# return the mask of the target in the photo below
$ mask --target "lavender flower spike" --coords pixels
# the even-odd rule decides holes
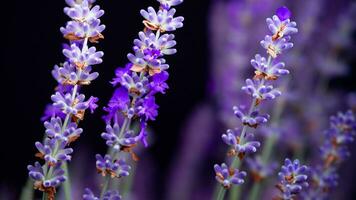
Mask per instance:
[[[216,175],[216,180],[222,184],[224,188],[230,188],[232,184],[239,185],[244,183],[244,179],[246,175],[246,172],[242,171],[241,172],[236,169],[229,169],[227,165],[224,163],[220,165],[214,165],[214,167]]]
[[[250,61],[255,70],[255,74],[253,79],[246,79],[246,85],[240,88],[253,98],[249,107],[243,105],[233,107],[234,113],[241,121],[241,128],[235,129],[236,131],[228,130],[227,133],[222,135],[222,138],[225,143],[233,148],[228,151],[228,156],[235,156],[230,166],[230,168],[234,169],[240,166],[243,160],[247,154],[255,153],[260,146],[260,142],[254,140],[254,133],[246,133],[252,128],[256,128],[260,125],[265,123],[269,120],[269,115],[263,115],[259,113],[259,107],[264,100],[273,100],[282,94],[279,90],[274,88],[273,81],[277,80],[281,76],[289,74],[289,70],[285,68],[285,63],[278,61],[278,62],[274,59],[286,50],[293,47],[293,43],[289,42],[291,39],[291,34],[297,33],[296,23],[290,21],[291,12],[285,7],[281,7],[276,11],[276,15],[266,20],[267,24],[273,35],[266,35],[261,44],[267,51],[268,57],[267,59],[259,54],[256,54],[255,58]],[[230,189],[230,184],[222,184],[224,185],[217,194],[217,200],[223,200],[225,195],[224,189]],[[293,194],[297,190],[295,185],[290,189],[291,185],[282,186],[283,191],[287,192],[291,189]],[[253,175],[259,179],[263,178],[264,175],[269,173],[270,169],[264,169],[266,170],[259,175],[256,171]],[[226,172],[220,176],[217,175],[219,183],[224,183],[227,177]],[[224,164],[220,167],[215,164],[215,171],[225,171],[228,167]],[[251,163],[254,168],[262,169],[263,165]],[[232,190],[231,199],[238,199],[237,194]],[[298,176],[297,181],[292,183],[299,183],[299,178],[305,176]],[[290,160],[286,160],[286,165],[289,165]]]
[[[343,163],[350,155],[348,148],[349,144],[354,141],[354,137],[356,134],[356,118],[354,113],[350,110],[342,114],[340,111],[336,116],[330,117],[330,127],[324,133],[324,139],[323,144],[321,144],[319,161],[316,166],[313,166],[311,170],[311,178],[313,183],[310,188],[302,194],[305,199],[319,199],[323,200],[328,198],[329,194],[338,184],[338,175],[337,171],[340,167],[341,163]]]
[[[100,24],[99,18],[105,13],[99,6],[93,6],[94,0],[81,0],[83,1],[65,0],[69,7],[64,8],[64,12],[72,19],[67,24],[65,28],[61,28],[64,38],[69,39],[69,45],[64,46],[63,53],[66,58],[63,64],[54,66],[52,73],[53,76],[58,83],[55,94],[51,95],[52,105],[46,107],[45,116],[41,119],[48,120],[44,122],[46,136],[43,142],[36,142],[35,145],[38,150],[36,157],[42,160],[43,164],[36,162],[34,166],[30,165],[28,167],[30,177],[35,180],[34,188],[43,192],[43,199],[47,199],[51,200],[55,198],[56,188],[58,187],[69,178],[65,176],[67,169],[67,164],[71,159],[71,154],[74,149],[67,147],[73,142],[79,138],[83,131],[81,128],[78,128],[78,123],[83,120],[87,109],[93,112],[97,107],[98,98],[94,97],[90,97],[86,99],[85,95],[80,93],[80,86],[88,85],[100,75],[96,72],[92,72],[92,66],[102,63],[103,51],[97,51],[95,47],[89,47],[89,42],[96,43],[103,38],[102,32],[106,27]],[[72,199],[69,187],[65,187],[64,192],[67,199]]]
[[[287,200],[291,200],[303,190],[301,189],[308,187],[307,178],[308,178],[307,173],[307,168],[305,165],[301,166],[299,162],[299,160],[294,160],[293,163],[290,159],[286,158],[284,164],[281,168],[281,170],[278,174],[279,180],[280,181],[276,186],[281,192],[280,196],[275,199]]]
[[[105,177],[102,189],[101,187],[100,199],[105,199],[109,183],[112,181],[122,180],[123,177],[129,176],[131,168],[127,159],[131,157],[134,162],[140,160],[134,151],[135,147],[141,144],[146,148],[148,145],[148,140],[147,125],[149,121],[154,121],[158,115],[158,110],[159,106],[156,103],[156,94],[164,94],[168,87],[167,81],[169,76],[168,70],[169,66],[164,56],[176,54],[177,50],[174,47],[176,43],[174,34],[165,32],[171,32],[183,26],[184,17],[175,17],[176,10],[171,6],[175,6],[183,2],[183,0],[156,0],[160,3],[158,11],[151,7],[140,12],[144,19],[143,23],[144,25],[143,31],[139,32],[138,39],[133,40],[133,52],[127,55],[129,62],[125,67],[116,69],[113,81],[111,82],[116,89],[108,104],[104,109],[108,113],[104,117],[106,123],[106,131],[100,135],[105,141],[108,147],[108,151],[104,156],[96,155],[96,166],[98,173]],[[139,125],[137,130],[132,125],[133,123]],[[87,192],[88,198],[92,198],[93,195]],[[92,54],[99,58],[101,54]]]

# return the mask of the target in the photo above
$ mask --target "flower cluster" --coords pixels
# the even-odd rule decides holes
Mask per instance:
[[[171,55],[177,52],[174,48],[176,43],[174,34],[169,33],[183,26],[184,17],[175,17],[176,9],[170,8],[183,2],[182,0],[158,0],[160,7],[157,12],[151,7],[140,12],[144,19],[143,23],[145,27],[143,31],[139,32],[138,37],[133,43],[133,53],[129,53],[127,57],[130,62],[123,68],[118,68],[115,72],[115,76],[111,82],[116,89],[108,104],[104,109],[108,113],[103,117],[107,124],[105,132],[101,134],[109,148],[108,153],[104,156],[96,155],[97,161],[96,166],[99,173],[106,177],[106,181],[110,181],[110,178],[129,176],[130,165],[125,160],[125,153],[129,153],[134,161],[139,160],[133,149],[140,143],[148,147],[146,126],[148,122],[156,119],[159,107],[156,103],[155,95],[161,93],[163,95],[168,88],[167,82],[170,73],[166,71],[169,67],[164,57],[167,55]],[[102,188],[102,195],[107,188]],[[138,130],[134,128],[138,126]]]
[[[216,180],[223,185],[223,187],[227,189],[231,187],[232,183],[233,184],[239,185],[244,183],[244,179],[246,175],[246,172],[242,171],[241,172],[237,169],[229,169],[227,165],[224,163],[220,165],[222,166],[216,164],[214,167],[216,175]]]
[[[301,189],[308,187],[307,178],[308,178],[307,173],[307,167],[303,164],[302,167],[297,159],[292,162],[289,158],[285,159],[284,165],[281,167],[281,171],[278,174],[279,179],[279,183],[275,186],[280,190],[281,194],[277,197],[274,199],[288,200],[292,200],[298,194],[303,190]]]
[[[348,146],[354,139],[356,132],[356,118],[353,112],[351,110],[344,113],[338,113],[337,115],[330,118],[330,127],[324,133],[324,140],[322,145],[320,149],[321,155],[320,162],[316,166],[312,168],[311,173],[312,187],[306,192],[302,195],[307,199],[327,199],[328,195],[330,191],[337,186],[338,175],[337,171],[340,165],[351,154],[348,150]]]
[[[64,174],[63,165],[70,160],[73,149],[68,147],[73,142],[78,139],[83,131],[78,125],[79,121],[84,119],[85,112],[88,108],[92,113],[97,107],[96,103],[99,99],[95,97],[86,98],[84,94],[80,94],[80,87],[84,85],[88,85],[98,77],[98,72],[92,72],[92,66],[102,63],[103,51],[96,51],[95,47],[88,47],[88,42],[96,42],[104,36],[100,33],[105,29],[105,26],[100,24],[100,18],[105,12],[98,6],[92,6],[94,1],[84,0],[78,2],[74,0],[66,0],[69,7],[65,7],[64,11],[71,19],[64,28],[61,28],[64,38],[69,39],[70,45],[65,45],[63,51],[66,60],[63,64],[54,66],[52,74],[58,83],[55,94],[51,96],[53,103],[46,107],[45,115],[41,118],[44,122],[46,136],[43,142],[36,142],[35,145],[38,151],[36,156],[44,161],[43,166],[37,161],[34,166],[30,165],[28,167],[30,177],[35,180],[35,188],[46,193],[49,199],[53,199],[58,185],[66,180]]]
[[[249,109],[246,105],[235,106],[233,109],[235,114],[240,120],[242,125],[242,129],[228,130],[227,133],[222,135],[222,140],[232,148],[228,151],[228,156],[234,156],[234,161],[230,168],[232,169],[236,168],[236,159],[242,160],[245,156],[247,154],[255,153],[260,146],[260,142],[254,140],[254,133],[247,133],[249,128],[256,128],[260,125],[265,123],[269,120],[269,115],[260,113],[258,108],[263,101],[268,100],[272,100],[281,95],[281,92],[273,87],[272,82],[276,80],[281,76],[289,73],[283,62],[275,61],[274,59],[286,50],[292,47],[293,45],[290,41],[291,37],[290,35],[297,32],[296,23],[290,20],[291,12],[285,7],[280,7],[272,18],[267,18],[267,23],[268,27],[272,33],[272,35],[267,35],[261,44],[267,51],[268,59],[258,54],[250,61],[255,70],[255,75],[253,79],[246,79],[246,85],[241,89],[253,98]],[[226,188],[228,188],[222,178],[220,171],[216,169],[216,176],[219,182]],[[256,174],[261,178],[272,171],[266,168],[265,174]],[[255,165],[254,167],[261,169],[263,165]],[[231,182],[232,184],[236,184],[236,182]]]

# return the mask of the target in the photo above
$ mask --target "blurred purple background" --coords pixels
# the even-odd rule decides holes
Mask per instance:
[[[273,160],[280,163],[285,156],[297,157],[311,164],[317,155],[321,132],[327,128],[329,116],[340,110],[345,110],[355,105],[356,97],[350,94],[356,90],[356,52],[356,4],[349,0],[332,1],[328,0],[299,1],[287,0],[227,0],[201,1],[186,0],[177,12],[185,17],[185,27],[176,34],[178,54],[168,59],[171,64],[168,94],[159,98],[160,112],[158,119],[151,126],[150,146],[146,149],[140,149],[138,153],[140,157],[135,174],[129,199],[211,199],[215,182],[213,164],[224,159],[226,148],[220,138],[225,129],[236,127],[237,120],[233,114],[232,106],[245,102],[246,97],[240,89],[245,79],[253,74],[253,69],[250,65],[250,60],[255,54],[263,51],[259,43],[268,30],[264,19],[273,15],[276,9],[282,5],[288,6],[293,13],[292,19],[298,23],[299,32],[293,39],[295,46],[283,59],[291,72],[290,76],[279,83],[284,94],[279,100],[263,108],[277,117],[265,128],[275,128],[279,136]],[[35,149],[32,144],[41,138],[44,130],[39,119],[55,85],[50,75],[50,71],[53,65],[61,60],[60,48],[63,41],[60,36],[59,28],[67,18],[62,12],[64,1],[23,1],[17,0],[7,7],[13,9],[6,19],[10,26],[6,28],[5,49],[6,53],[2,58],[5,62],[1,68],[3,76],[3,110],[1,156],[3,160],[1,167],[2,173],[0,183],[0,199],[18,199],[21,190],[27,179],[26,165],[33,160]],[[98,1],[106,12],[102,20],[108,26],[104,33],[106,38],[99,46],[105,51],[104,63],[97,68],[101,75],[97,82],[90,87],[88,92],[100,97],[100,107],[106,104],[113,90],[109,83],[114,74],[115,67],[126,63],[126,55],[137,33],[142,27],[139,10],[156,2],[146,0],[133,0],[125,2],[115,1]],[[84,187],[97,184],[98,176],[95,171],[95,153],[105,151],[105,144],[100,138],[100,133],[104,131],[105,123],[100,119],[104,112],[100,111],[89,117],[83,123],[84,134],[80,141],[74,145],[75,151],[71,165],[74,177],[74,185],[78,200]],[[356,194],[353,190],[352,182],[356,177],[355,167],[356,149],[352,148],[352,156],[345,163],[340,171],[340,184],[331,199],[356,199]],[[270,199],[272,184],[264,189],[266,199]],[[264,138],[269,131],[262,128],[259,137]],[[249,183],[242,189],[249,190]]]

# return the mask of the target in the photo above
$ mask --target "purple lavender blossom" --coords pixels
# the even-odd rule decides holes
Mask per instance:
[[[45,109],[43,116],[41,117],[41,121],[43,122],[48,120],[52,118],[52,117],[56,117],[57,116],[61,118],[62,119],[66,118],[65,117],[65,114],[60,110],[62,109],[59,109],[51,104],[48,104]]]
[[[69,7],[64,8],[64,12],[72,19],[67,24],[65,28],[61,28],[64,38],[68,39],[70,44],[63,45],[63,53],[66,58],[65,62],[59,65],[55,65],[52,74],[54,78],[59,84],[55,93],[51,97],[53,104],[47,107],[42,120],[46,120],[44,123],[46,136],[43,142],[35,142],[38,152],[35,156],[44,161],[43,167],[37,161],[34,166],[28,165],[29,176],[35,180],[35,188],[43,192],[43,199],[54,199],[57,187],[68,178],[64,175],[67,168],[65,165],[71,160],[71,154],[74,149],[67,147],[73,142],[79,138],[83,131],[77,124],[84,119],[85,112],[88,108],[92,113],[98,107],[97,102],[99,98],[93,97],[86,99],[84,94],[80,94],[80,87],[89,84],[99,76],[98,72],[92,72],[92,66],[102,63],[103,51],[96,51],[96,47],[89,47],[89,42],[94,43],[103,38],[102,32],[106,27],[100,24],[99,18],[105,13],[99,6],[91,7],[95,0],[84,0],[80,1],[70,0],[65,0]],[[67,199],[71,198],[70,188],[66,187],[64,189]]]
[[[264,100],[272,100],[281,95],[281,92],[278,90],[273,88],[273,86],[271,85],[264,84],[264,82],[258,79],[253,80],[249,79],[247,79],[246,82],[246,86],[243,86],[242,89],[244,91],[248,94],[249,94],[254,98],[258,100],[258,102]]]
[[[158,110],[158,106],[155,102],[155,98],[153,96],[149,96],[142,100],[142,101],[141,105],[137,107],[138,113],[139,116],[144,117],[146,121],[149,120],[155,120],[156,116],[158,115],[157,108]]]
[[[256,152],[258,147],[260,147],[260,142],[253,140],[254,139],[254,135],[252,134],[248,134],[248,136],[246,136],[244,141],[241,141],[239,135],[237,135],[241,132],[238,130],[233,130],[229,129],[226,133],[222,135],[222,140],[228,145],[232,146],[232,149],[227,153],[231,156],[238,156],[241,160],[245,155],[246,154],[254,153]]]
[[[105,13],[102,9],[101,11],[99,6],[95,6],[90,9],[92,2],[87,0],[84,0],[79,3],[74,0],[67,0],[66,2],[71,7],[67,7],[63,10],[69,17],[74,20],[68,22],[65,27],[61,27],[60,31],[61,31],[65,38],[71,41],[81,40],[87,37],[90,41],[94,43],[98,41],[99,39],[103,39],[103,35],[100,33],[105,29],[105,25],[101,25],[100,17]]]
[[[179,4],[183,3],[183,0],[158,0],[158,1],[161,5],[162,8],[167,10],[173,6],[179,5]]]
[[[220,165],[214,165],[214,167],[216,175],[216,180],[223,185],[223,187],[227,189],[231,187],[233,183],[235,185],[240,185],[244,183],[244,179],[246,175],[246,172],[242,171],[240,171],[237,169],[229,169],[228,166],[224,163]]]
[[[293,47],[293,43],[289,42],[291,38],[290,36],[283,37],[283,38],[276,41],[274,41],[273,36],[271,36],[267,35],[260,43],[262,47],[266,49],[268,54],[273,58],[275,58],[279,55],[283,53],[285,51]]]
[[[55,187],[59,186],[62,183],[67,179],[64,175],[64,170],[61,169],[61,163],[59,163],[55,166],[52,174],[50,177],[46,177],[45,170],[44,172],[43,168],[39,162],[35,162],[35,166],[29,165],[28,164],[29,176],[35,181],[34,184],[34,188],[43,192],[49,193],[49,197],[53,197],[54,198],[55,191]]]
[[[157,12],[156,12],[154,8],[150,7],[146,10],[141,10],[140,12],[141,14],[145,19],[144,23],[147,28],[154,31],[159,30],[160,32],[173,31],[184,26],[183,25],[184,18],[180,16],[181,17],[174,17],[175,12],[177,11],[173,8],[168,10],[164,9]]]
[[[285,200],[290,200],[292,199],[302,191],[302,189],[308,187],[307,178],[308,180],[307,172],[307,168],[305,165],[301,166],[299,162],[299,160],[294,160],[293,163],[290,159],[286,158],[284,164],[281,168],[281,170],[278,174],[279,180],[279,182],[276,187],[282,192],[278,198],[278,199]]]
[[[128,166],[124,160],[113,160],[110,155],[105,155],[103,158],[101,155],[97,154],[96,156],[97,162],[96,160],[96,165],[98,172],[104,176],[108,175],[112,177],[112,178],[116,177],[121,178],[119,177],[124,177],[129,175],[129,171],[131,168],[132,167]]]
[[[169,76],[168,72],[164,71],[158,74],[154,74],[156,75],[152,76],[152,81],[149,86],[153,94],[157,93],[158,92],[164,94],[165,94],[165,91],[169,88],[166,82],[168,80]]]
[[[136,161],[140,160],[134,152],[134,148],[141,143],[144,147],[148,147],[147,136],[147,122],[155,120],[158,115],[158,106],[155,100],[155,95],[160,93],[164,94],[168,87],[167,81],[169,76],[167,70],[169,66],[164,56],[175,54],[177,51],[173,48],[176,44],[175,37],[173,34],[162,34],[167,31],[174,31],[183,26],[184,17],[174,17],[176,10],[170,7],[184,2],[181,0],[159,0],[160,8],[156,12],[151,6],[147,10],[141,10],[141,14],[145,19],[143,23],[145,27],[143,31],[139,32],[138,37],[133,43],[133,52],[127,55],[129,62],[124,68],[118,68],[115,72],[115,76],[111,83],[116,89],[108,104],[104,109],[108,114],[104,118],[107,124],[105,133],[100,134],[108,146],[108,152],[104,157],[97,155],[97,166],[98,172],[105,176],[105,183],[101,193],[100,199],[105,199],[105,194],[107,190],[107,186],[113,177],[119,177],[128,176],[130,167],[125,161],[127,158],[125,154],[131,154],[132,160]],[[134,123],[140,126],[137,130],[133,126]],[[94,54],[94,57],[101,57]]]
[[[240,119],[243,124],[248,126],[250,127],[257,128],[257,126],[262,124],[267,123],[268,120],[270,116],[267,114],[260,114],[258,110],[257,109],[254,111],[249,115],[248,114],[245,106],[241,106],[239,107],[235,106],[233,107],[234,113],[239,119]]]
[[[258,54],[256,54],[254,59],[251,60],[251,65],[256,69],[255,74],[255,78],[260,78],[261,76],[267,80],[275,80],[280,76],[289,74],[289,70],[285,69],[285,65],[283,62],[279,62],[272,65],[268,65],[267,60],[266,58],[261,56]]]
[[[291,12],[286,6],[283,6],[281,7],[276,10],[276,14],[281,21],[287,20],[291,17],[292,13]]]

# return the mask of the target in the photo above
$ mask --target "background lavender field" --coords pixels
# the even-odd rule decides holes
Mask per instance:
[[[131,199],[210,199],[214,189],[215,179],[212,165],[221,160],[226,148],[220,138],[225,129],[234,127],[237,122],[233,115],[232,106],[245,101],[240,89],[246,77],[254,72],[248,61],[260,50],[259,41],[267,32],[265,18],[271,16],[280,5],[287,5],[292,11],[294,20],[298,23],[299,31],[294,40],[295,47],[285,59],[292,74],[287,81],[280,83],[287,94],[274,104],[266,106],[270,113],[279,112],[280,117],[274,120],[272,124],[283,136],[278,139],[276,152],[273,157],[279,164],[285,156],[297,157],[311,163],[317,154],[320,135],[327,126],[329,116],[340,110],[344,111],[355,106],[356,100],[349,93],[356,90],[356,52],[356,4],[346,0],[341,1],[317,0],[313,1],[231,0],[226,1],[220,0],[202,1],[186,0],[178,10],[178,14],[185,17],[185,28],[176,32],[178,53],[169,59],[171,64],[169,84],[170,88],[166,95],[158,98],[159,114],[157,120],[150,125],[151,131],[148,148],[139,150],[138,154],[141,159],[138,164],[134,178]],[[4,40],[6,53],[1,56],[5,62],[1,68],[3,76],[3,110],[1,155],[2,159],[0,187],[0,199],[17,199],[27,179],[26,165],[31,161],[36,150],[32,144],[43,136],[43,127],[40,119],[55,84],[50,74],[53,64],[60,61],[61,42],[59,28],[66,19],[62,12],[64,1],[21,1],[17,0],[7,7],[13,12],[5,20],[11,24],[5,28],[7,36]],[[153,4],[148,0],[112,1],[97,1],[106,12],[102,19],[106,25],[105,40],[97,46],[105,51],[104,63],[97,68],[100,78],[85,91],[100,97],[100,108],[82,123],[85,133],[81,139],[74,144],[75,151],[71,165],[74,177],[73,184],[74,190],[79,200],[85,186],[96,185],[99,178],[95,171],[95,152],[105,152],[106,147],[100,136],[105,127],[102,108],[108,101],[113,91],[110,82],[118,63],[126,64],[126,54],[130,49],[137,32],[142,29],[141,18],[138,13],[140,9]],[[356,179],[355,165],[356,149],[352,147],[351,156],[342,167],[338,188],[333,194],[332,199],[356,199],[352,180]],[[273,183],[266,187],[266,200],[273,187]],[[274,110],[276,105],[282,108],[280,112]],[[262,127],[260,137],[265,137],[264,132]],[[248,190],[250,182],[242,188]],[[257,153],[261,153],[262,147]]]

